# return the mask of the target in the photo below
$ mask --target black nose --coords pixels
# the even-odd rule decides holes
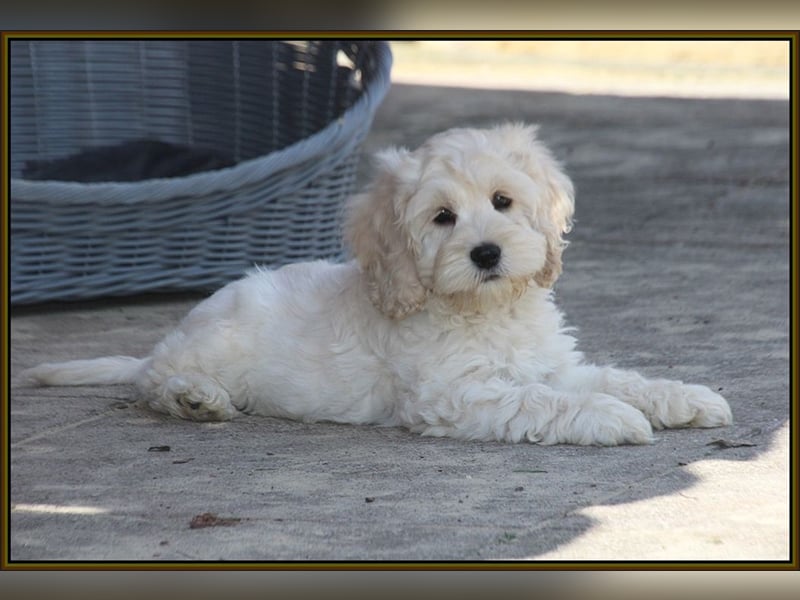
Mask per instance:
[[[500,247],[492,243],[485,243],[476,247],[471,251],[470,256],[471,260],[481,269],[490,269],[494,267],[499,263],[501,255],[501,251]]]

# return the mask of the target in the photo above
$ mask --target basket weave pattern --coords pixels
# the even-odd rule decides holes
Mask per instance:
[[[144,292],[212,289],[238,277],[255,264],[277,266],[299,260],[341,257],[339,216],[342,200],[353,191],[359,148],[389,85],[391,54],[386,42],[358,41],[289,42],[269,40],[164,41],[160,40],[10,41],[11,223],[11,304],[117,296]],[[236,161],[233,167],[185,176],[132,182],[85,183],[23,180],[21,174],[26,161],[60,158],[89,147],[119,144],[142,138],[219,150]]]

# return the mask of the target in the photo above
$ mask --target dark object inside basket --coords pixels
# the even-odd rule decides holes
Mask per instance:
[[[104,182],[133,182],[149,179],[179,177],[232,166],[236,163],[232,158],[212,149],[196,148],[155,140],[135,140],[111,146],[87,148],[66,157],[49,160],[32,160],[25,163],[22,173],[23,179],[47,181],[66,181],[87,183]]]

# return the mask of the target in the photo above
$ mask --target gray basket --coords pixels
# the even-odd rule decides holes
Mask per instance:
[[[238,277],[255,264],[277,266],[293,261],[341,257],[339,222],[341,202],[353,189],[359,147],[389,86],[391,59],[388,43],[371,41],[179,40],[55,40],[33,41],[10,40],[11,304],[116,296],[153,291],[209,290]],[[129,182],[85,183],[25,180],[20,176],[26,161],[66,157],[88,147],[112,145],[145,138],[218,150],[234,158],[235,166],[186,176]]]

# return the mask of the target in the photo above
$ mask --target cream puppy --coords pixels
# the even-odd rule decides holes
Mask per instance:
[[[455,129],[433,136],[414,152],[394,148],[379,154],[374,180],[364,193],[350,199],[344,231],[355,260],[341,265],[322,261],[290,265],[276,270],[256,270],[200,303],[146,358],[112,357],[37,366],[24,374],[28,379],[45,385],[134,384],[153,409],[196,421],[226,420],[243,413],[316,421],[402,426],[421,434],[465,439],[608,445],[651,442],[653,427],[718,427],[732,423],[728,402],[706,387],[667,380],[647,380],[635,372],[586,364],[565,327],[550,290],[561,271],[562,236],[569,228],[574,205],[572,184],[530,126],[508,124],[489,129]]]

